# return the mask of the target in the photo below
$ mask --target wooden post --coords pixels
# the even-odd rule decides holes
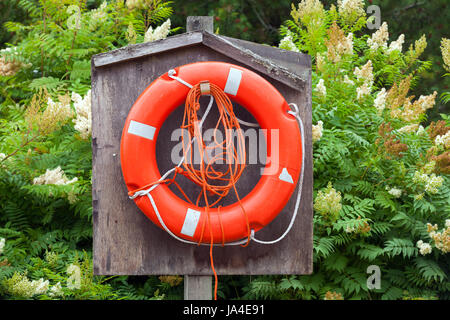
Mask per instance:
[[[204,276],[188,275],[184,275],[184,300],[212,300],[212,276]],[[213,32],[213,16],[187,16],[186,30],[187,32],[200,31],[204,31]]]
[[[194,276],[184,275],[184,300],[212,300],[212,276]]]
[[[189,16],[187,17],[186,30],[187,32],[200,31],[207,31],[213,33],[213,16]]]

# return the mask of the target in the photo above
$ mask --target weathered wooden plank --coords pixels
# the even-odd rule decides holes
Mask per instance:
[[[210,48],[253,68],[258,71],[265,74],[295,90],[299,90],[305,86],[307,82],[306,74],[304,78],[291,72],[285,67],[276,64],[272,61],[250,50],[240,46],[236,43],[234,43],[223,37],[218,36],[208,32],[203,32],[203,39],[202,43]]]
[[[268,46],[253,46],[252,49],[258,48],[258,50],[252,51],[248,42],[231,41],[230,38],[218,36],[206,31],[192,32],[174,36],[154,42],[132,45],[106,53],[99,54],[93,56],[94,67],[103,67],[136,59],[200,43],[204,44],[212,49],[230,57],[255,69],[297,90],[305,85],[307,80],[307,68],[300,68],[297,75],[288,70],[281,61],[284,61],[283,56],[288,57],[292,57],[292,53],[284,50],[278,50],[280,54],[276,55]],[[306,59],[303,54],[298,54],[299,60],[304,64]],[[265,59],[263,56],[269,56]]]
[[[212,300],[212,276],[194,276],[184,275],[184,300]]]
[[[160,40],[152,42],[132,45],[105,53],[98,54],[93,56],[93,62],[95,67],[107,66],[115,63],[124,62],[154,54],[160,53],[182,47],[197,44],[202,42],[203,36],[201,32],[192,32],[173,36]]]
[[[279,66],[283,66],[291,72],[301,77],[301,78],[308,79],[309,72],[311,68],[311,59],[309,55],[305,54],[277,48],[268,45],[260,44],[244,40],[229,37],[221,35],[217,36],[224,39],[238,46],[249,50],[265,58],[271,60],[275,64]]]

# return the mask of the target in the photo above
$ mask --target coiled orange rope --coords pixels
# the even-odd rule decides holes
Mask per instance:
[[[196,165],[192,163],[191,138],[188,143],[182,138],[183,153],[185,158],[183,165],[185,171],[184,175],[203,189],[196,201],[197,206],[203,194],[210,233],[210,260],[215,279],[214,296],[217,300],[217,274],[214,267],[212,251],[214,241],[213,236],[209,209],[217,204],[233,189],[245,217],[248,233],[247,243],[243,246],[249,245],[250,237],[250,228],[247,215],[242,205],[236,186],[237,181],[241,176],[246,166],[245,138],[233,110],[233,106],[229,98],[217,85],[210,83],[208,94],[212,95],[216,101],[219,117],[214,130],[213,139],[214,143],[206,146],[203,140],[201,129],[202,124],[199,120],[197,113],[200,107],[200,98],[203,94],[200,83],[191,88],[187,96],[184,113],[183,122],[181,128],[187,129],[191,137],[196,140],[201,162]],[[222,127],[225,131],[225,137],[224,141],[218,141],[216,132]],[[215,169],[214,164],[224,162],[228,164],[225,172]],[[202,242],[205,227],[205,223],[203,223],[199,244]],[[215,196],[217,199],[209,204],[208,194]],[[225,242],[223,227],[221,223],[222,237],[222,246]],[[237,149],[235,145],[233,132],[236,132],[237,140]],[[214,156],[209,159],[207,151],[214,152]],[[220,206],[219,208],[219,222],[220,218]]]
[[[173,184],[177,187],[189,203],[193,203],[175,180],[177,174],[181,174],[202,188],[196,200],[196,206],[203,199],[205,203],[205,209],[207,216],[203,224],[198,244],[202,243],[205,227],[207,221],[210,233],[210,255],[211,267],[215,278],[214,297],[217,301],[217,290],[218,280],[213,261],[213,246],[214,242],[211,224],[210,209],[218,204],[218,216],[222,234],[222,247],[225,242],[224,230],[220,217],[220,201],[229,194],[232,188],[246,220],[248,234],[246,243],[240,246],[246,247],[249,243],[251,232],[247,214],[243,207],[237,190],[236,185],[246,166],[245,139],[237,118],[234,113],[232,103],[226,94],[216,84],[208,83],[209,87],[207,92],[203,91],[201,87],[202,83],[198,83],[191,88],[187,96],[181,128],[187,129],[190,136],[187,142],[182,134],[182,143],[184,159],[183,168],[176,166],[174,175],[172,178],[154,182],[129,192],[130,196],[141,190],[147,189],[153,185],[162,183]],[[213,134],[213,143],[206,147],[202,135],[202,123],[199,119],[197,113],[200,108],[200,97],[205,94],[213,96],[216,102],[219,116]],[[200,156],[200,163],[195,165],[192,161],[192,144],[195,140]],[[225,139],[220,142],[217,136],[217,131],[221,129],[225,130]],[[224,171],[218,170],[213,166],[224,163],[228,165]],[[237,147],[234,141],[235,135],[237,139]],[[214,156],[210,158],[208,155],[214,152]],[[208,195],[213,197],[211,204]]]

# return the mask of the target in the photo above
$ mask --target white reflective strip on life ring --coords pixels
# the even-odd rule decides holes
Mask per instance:
[[[226,84],[223,92],[236,96],[237,93],[239,88],[242,77],[243,71],[234,68],[230,68]]]
[[[287,168],[283,168],[281,174],[279,175],[279,179],[286,182],[293,184],[294,182],[292,176],[288,173]]]
[[[129,125],[128,132],[128,133],[132,134],[151,140],[153,140],[156,129],[155,127],[145,124],[132,120],[131,120]]]
[[[201,212],[188,208],[186,214],[184,222],[180,233],[188,236],[193,237],[194,234],[198,223],[199,221]]]

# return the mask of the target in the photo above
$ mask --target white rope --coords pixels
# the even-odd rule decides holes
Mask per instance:
[[[168,73],[168,76],[173,79],[177,81],[190,88],[194,87],[193,86],[187,82],[180,78],[176,76],[176,70],[174,69],[170,69]],[[237,121],[241,124],[250,127],[259,127],[259,123],[247,122],[236,117]],[[229,115],[228,111],[226,110],[225,110],[227,113]]]
[[[294,116],[298,121],[301,133],[302,163],[296,202],[293,214],[286,230],[280,237],[274,240],[268,241],[256,239],[254,235],[255,233],[254,229],[251,229],[250,239],[261,244],[273,244],[279,242],[288,234],[292,227],[296,218],[300,204],[302,190],[304,171],[304,128],[302,120],[299,114],[298,106],[294,103],[290,103],[289,106],[294,109],[287,112]],[[184,160],[184,154],[177,166],[169,170],[152,186],[148,189],[138,191],[131,196],[129,196],[130,199],[134,199],[139,196],[148,196],[158,220],[163,228],[168,233],[174,238],[184,243],[193,244],[200,244],[198,243],[181,238],[176,235],[167,227],[162,218],[155,202],[150,193],[153,190],[171,173],[176,170],[176,167],[180,167]],[[210,111],[214,100],[214,96],[210,96],[211,98],[207,108],[199,124],[199,130],[201,130],[203,123]],[[173,68],[168,73],[169,77],[191,88],[193,86],[180,78],[175,76],[176,72]],[[224,243],[225,246],[230,246],[239,245],[247,243],[248,239],[247,237],[244,239],[232,242]],[[188,152],[195,139],[195,137],[193,137],[188,147]],[[249,123],[242,121],[245,125],[250,124],[250,126],[254,126],[256,124]],[[200,243],[202,245],[211,245],[206,243]],[[214,246],[223,245],[221,244],[214,244]]]
[[[193,86],[180,78],[176,76],[175,77],[176,71],[177,70],[171,69],[168,72],[168,76],[173,79],[181,83],[190,88],[194,87]]]
[[[272,244],[276,243],[280,241],[288,234],[292,227],[296,218],[300,204],[301,200],[302,189],[304,173],[304,128],[302,120],[300,116],[298,106],[294,103],[288,104],[296,110],[294,111],[290,110],[288,113],[295,116],[299,124],[301,135],[302,160],[301,170],[297,195],[294,211],[289,224],[287,228],[283,234],[278,238],[270,241],[258,240],[253,235],[252,240],[261,244]]]

